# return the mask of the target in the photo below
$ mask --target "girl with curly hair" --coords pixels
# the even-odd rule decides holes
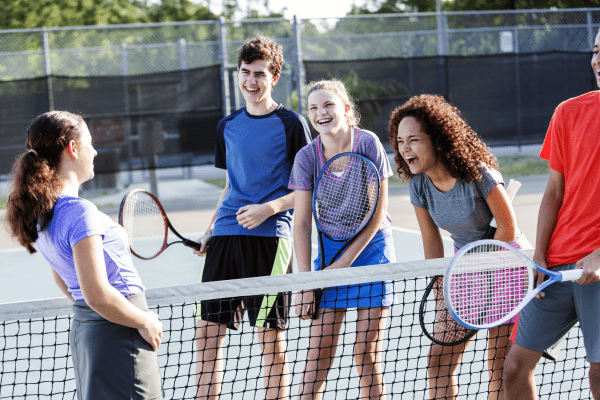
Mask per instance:
[[[294,246],[300,272],[311,271],[312,198],[314,183],[325,165],[332,157],[345,152],[353,152],[369,158],[378,169],[381,182],[381,188],[377,207],[371,220],[344,252],[326,270],[396,262],[389,217],[387,213],[387,178],[394,174],[381,142],[374,133],[358,128],[358,116],[343,84],[338,81],[320,81],[310,84],[307,96],[309,121],[320,135],[297,153],[288,186],[295,190]],[[386,394],[381,355],[386,324],[391,305],[396,303],[395,284],[391,281],[360,285],[348,285],[325,288],[319,305],[317,319],[311,319],[315,298],[312,290],[299,291],[296,297],[296,313],[302,320],[311,320],[308,354],[298,394],[298,400],[322,399],[327,376],[334,360],[340,332],[348,309],[356,308],[358,317],[354,347],[354,359],[360,381],[360,398],[385,399]],[[323,237],[323,246],[314,262],[315,270],[319,270],[321,256],[329,261],[343,244]]]
[[[27,133],[26,151],[18,158],[13,167],[12,190],[7,206],[6,220],[12,236],[32,254],[38,249],[50,264],[54,280],[63,293],[73,302],[74,317],[70,332],[70,340],[78,399],[163,399],[163,394],[156,350],[161,343],[162,325],[157,315],[149,311],[144,293],[145,289],[133,264],[125,230],[106,215],[100,212],[93,203],[78,196],[80,185],[94,176],[94,158],[97,154],[92,144],[92,138],[86,124],[81,116],[63,111],[51,111],[37,117],[30,126]]]
[[[422,95],[413,97],[392,112],[388,127],[390,142],[394,150],[398,173],[402,179],[409,181],[410,198],[415,210],[422,236],[426,259],[445,257],[440,228],[450,232],[456,251],[470,242],[486,238],[491,238],[507,242],[519,249],[529,245],[517,228],[515,214],[503,186],[503,180],[494,157],[479,137],[461,117],[458,109],[446,102],[443,97],[434,95]],[[455,373],[470,341],[453,346],[445,346],[432,343],[428,358],[428,378],[431,398],[458,398],[458,383]],[[490,329],[488,335],[489,399],[503,399],[502,375],[504,359],[510,347],[509,335],[515,320],[508,324]],[[448,329],[466,330],[446,314],[446,320],[452,321],[454,326]],[[497,229],[489,227],[493,217],[497,222]]]

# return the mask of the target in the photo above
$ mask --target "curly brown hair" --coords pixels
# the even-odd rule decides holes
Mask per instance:
[[[248,39],[238,52],[238,70],[241,66],[242,61],[249,65],[256,60],[264,60],[270,62],[269,71],[275,76],[280,75],[282,67],[284,61],[282,47],[266,37],[258,36],[256,38]]]
[[[85,123],[81,116],[63,111],[51,111],[37,117],[30,125],[27,132],[26,152],[21,155],[13,165],[12,178],[12,190],[7,203],[6,221],[10,234],[30,253],[36,253],[33,243],[38,239],[38,222],[40,231],[46,229],[52,218],[55,204],[62,187],[58,174],[58,170],[63,152],[72,139],[78,144],[81,133],[80,129]]]
[[[392,112],[388,126],[389,137],[390,143],[395,153],[395,159],[399,176],[404,180],[408,180],[413,175],[404,159],[400,154],[397,140],[399,124],[404,117],[414,117],[420,122],[423,132],[431,137],[432,144],[437,156],[449,171],[452,177],[468,182],[480,181],[481,177],[480,169],[483,163],[494,169],[498,168],[495,158],[490,152],[489,148],[466,122],[462,118],[458,109],[450,104],[441,96],[425,94],[411,98]]]

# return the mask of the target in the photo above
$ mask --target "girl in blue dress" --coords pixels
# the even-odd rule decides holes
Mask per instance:
[[[387,214],[387,178],[393,174],[386,154],[377,136],[371,132],[357,128],[358,119],[351,102],[342,83],[335,81],[321,81],[311,85],[308,92],[308,117],[313,127],[319,132],[319,136],[297,153],[288,187],[295,190],[294,244],[300,273],[311,271],[312,197],[314,182],[327,161],[336,155],[345,152],[354,152],[365,156],[371,160],[380,172],[381,189],[377,208],[370,222],[337,260],[325,269],[335,269],[395,262],[395,257],[389,218]],[[332,287],[324,289],[317,319],[312,320],[309,313],[314,303],[313,290],[301,291],[296,295],[296,312],[303,320],[311,319],[310,340],[307,360],[298,395],[298,399],[322,399],[327,375],[334,359],[340,330],[348,308],[357,308],[358,317],[354,350],[355,363],[360,381],[361,398],[385,398],[385,385],[381,364],[381,350],[389,308],[395,301],[395,287],[393,282],[376,282],[371,284]],[[315,270],[319,270],[321,256],[329,261],[342,244],[323,237],[324,254],[319,254],[314,264]]]

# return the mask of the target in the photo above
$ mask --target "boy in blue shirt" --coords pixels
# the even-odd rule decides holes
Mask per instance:
[[[238,53],[238,74],[239,86],[247,105],[219,122],[216,139],[215,166],[227,170],[227,181],[208,229],[200,240],[201,248],[194,253],[207,256],[202,276],[203,282],[283,274],[291,272],[292,251],[290,226],[294,201],[293,193],[287,186],[296,153],[311,140],[309,128],[303,117],[275,102],[272,97],[272,91],[279,78],[283,61],[282,48],[267,38],[259,37],[246,41]],[[222,345],[225,338],[226,328],[237,329],[244,312],[248,311],[251,325],[256,327],[263,356],[264,383],[267,399],[283,399],[289,397],[289,380],[284,331],[288,316],[290,293],[279,293],[266,296],[255,296],[223,301],[200,301],[196,311],[197,323],[196,336],[198,352],[198,398],[220,395],[224,370]]]

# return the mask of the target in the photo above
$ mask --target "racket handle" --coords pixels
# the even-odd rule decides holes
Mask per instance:
[[[314,304],[313,309],[311,313],[311,318],[313,319],[317,319],[319,315],[319,310],[321,299],[322,299],[323,291],[322,289],[315,289],[314,292]]]
[[[583,270],[581,269],[575,269],[573,270],[561,271],[562,278],[561,281],[573,281],[577,280],[581,278],[583,274]]]
[[[521,183],[520,182],[513,179],[510,179],[510,180],[506,189],[506,192],[510,202],[512,202],[516,194],[521,185]],[[490,224],[493,228],[497,228],[497,223],[494,217],[490,223]]]
[[[198,242],[186,239],[185,239],[181,242],[186,246],[192,248],[196,250],[200,250],[200,248],[201,244]]]

